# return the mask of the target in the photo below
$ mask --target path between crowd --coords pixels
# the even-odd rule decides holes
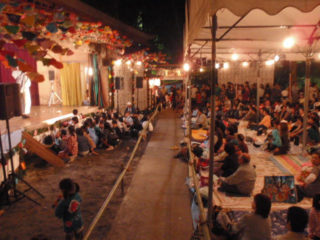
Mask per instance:
[[[131,184],[123,201],[109,233],[106,239],[125,239],[136,240],[151,239],[155,240],[160,239],[190,239],[192,232],[192,225],[190,209],[190,196],[185,185],[185,181],[187,174],[187,165],[179,160],[172,158],[177,152],[170,150],[170,147],[178,144],[183,137],[183,133],[180,127],[180,121],[176,114],[171,110],[166,110],[160,114],[158,122],[151,139],[143,156],[140,161],[132,180]]]

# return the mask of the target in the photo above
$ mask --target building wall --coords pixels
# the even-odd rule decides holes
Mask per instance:
[[[136,86],[136,77],[144,77],[144,70],[143,66],[139,66],[133,65],[129,66],[125,63],[123,63],[119,66],[114,66],[114,77],[123,77],[123,82],[119,85],[122,85],[120,90],[115,90],[114,99],[115,105],[115,109],[119,109],[120,112],[123,113],[125,109],[128,102],[133,102],[134,106],[142,110],[147,108],[147,83],[145,79],[143,81],[143,88],[137,89]],[[134,92],[133,90],[134,87]]]
[[[257,64],[251,64],[250,66],[246,67],[242,67],[240,62],[238,63],[239,62],[235,63],[229,63],[230,65],[229,69],[219,69],[218,72],[218,83],[221,84],[225,84],[228,82],[232,82],[238,84],[244,84],[247,80],[250,84],[258,82],[257,81],[257,76],[258,68]],[[260,71],[260,83],[266,84],[267,82],[271,85],[273,85],[274,79],[274,65],[268,66],[262,64]]]

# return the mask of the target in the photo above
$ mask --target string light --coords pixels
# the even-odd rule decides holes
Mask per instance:
[[[88,69],[88,74],[89,76],[93,76],[93,69],[94,68],[90,67]]]
[[[283,47],[287,49],[291,48],[293,47],[295,43],[295,39],[293,37],[290,37],[286,38],[283,42]]]
[[[187,63],[186,62],[183,66],[184,71],[188,72],[190,69],[190,65]]]
[[[239,59],[239,55],[235,53],[233,54],[232,54],[231,58],[233,61],[237,61]]]
[[[122,60],[120,59],[119,59],[114,62],[116,66],[120,66],[122,64]]]
[[[269,60],[264,63],[268,66],[269,66],[273,65],[275,61],[273,60]]]
[[[243,62],[242,65],[244,67],[248,67],[249,65],[249,63],[247,62]]]

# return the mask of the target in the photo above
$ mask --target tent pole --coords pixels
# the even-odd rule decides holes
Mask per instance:
[[[191,96],[191,86],[190,69],[187,73],[186,90],[186,99],[188,102],[189,109],[188,120],[188,124],[189,126],[188,131],[188,135],[191,140],[191,123],[192,113]],[[191,51],[190,44],[188,48],[188,53],[187,58],[190,65],[189,59],[190,60]]]
[[[309,94],[310,80],[311,62],[311,51],[307,54],[306,61],[306,74],[305,81],[304,100],[304,110],[303,129],[303,149],[304,151],[306,146],[307,140],[307,122],[308,118],[309,102]]]
[[[291,104],[292,102],[292,63],[290,60],[289,65],[290,72],[289,75],[289,79],[288,94],[288,99]]]
[[[262,56],[261,50],[259,50],[258,55],[258,61],[257,78],[257,97],[256,101],[257,107],[256,106],[257,114],[257,123],[259,122],[260,112],[259,108],[260,104],[260,90],[259,92],[260,86],[260,79],[261,63],[261,54]]]
[[[211,108],[210,124],[209,145],[210,143],[209,150],[209,185],[208,208],[208,213],[207,217],[208,225],[211,233],[212,225],[213,203],[213,180],[214,158],[214,146],[215,124],[216,115],[215,106],[215,99],[216,73],[215,65],[216,59],[216,42],[217,22],[217,18],[216,14],[212,16],[212,27],[211,31],[212,37],[212,55],[210,80],[211,86],[210,106]]]

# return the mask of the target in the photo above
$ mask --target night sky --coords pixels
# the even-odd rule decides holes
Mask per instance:
[[[182,55],[183,45],[183,32],[185,9],[185,0],[81,0],[84,2],[104,12],[113,17],[146,33],[153,34],[155,38],[153,46],[161,51],[171,57],[170,63],[181,63],[183,59]]]

